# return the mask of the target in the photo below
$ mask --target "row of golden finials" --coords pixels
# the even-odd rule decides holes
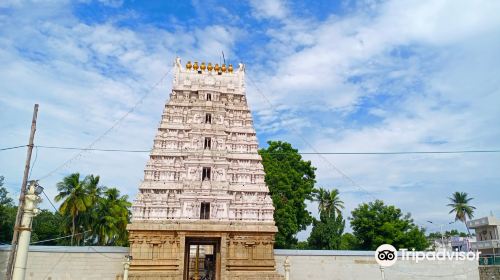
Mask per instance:
[[[209,72],[213,70],[214,70],[219,73],[226,72],[232,73],[234,69],[232,64],[229,64],[227,68],[225,63],[221,65],[223,66],[219,66],[219,64],[215,64],[215,66],[211,65],[213,64],[209,62],[207,66],[203,61],[199,67],[198,62],[195,61],[193,65],[192,66],[191,61],[188,61],[186,65],[186,69],[190,70],[192,69],[196,71],[199,69],[202,71],[208,70]]]

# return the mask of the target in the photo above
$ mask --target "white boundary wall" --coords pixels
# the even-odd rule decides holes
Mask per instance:
[[[77,247],[55,246],[31,246],[28,262],[28,269],[26,275],[26,280],[65,280],[76,279],[81,280],[114,279],[115,275],[122,271],[122,264],[128,252],[128,248],[118,247]],[[364,251],[327,251],[305,250],[275,250],[277,266],[278,271],[284,275],[284,269],[283,265],[285,258],[289,257],[290,265],[290,280],[314,279],[343,280],[382,280],[380,269],[374,258],[374,252]],[[417,264],[411,261],[398,261],[395,265],[384,270],[386,280],[408,280],[441,279],[456,280],[460,279],[479,280],[478,264],[474,261],[424,261]],[[3,279],[9,246],[0,246],[0,279]]]

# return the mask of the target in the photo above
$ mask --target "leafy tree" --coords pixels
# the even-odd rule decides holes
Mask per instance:
[[[0,205],[12,205],[13,203],[13,202],[12,198],[8,197],[8,192],[6,188],[4,186],[3,188],[4,182],[4,176],[0,176]]]
[[[468,233],[460,232],[454,228],[453,230],[444,232],[444,237],[447,238],[458,236],[461,237],[465,237],[469,236],[466,234]],[[433,232],[428,234],[428,238],[431,239],[439,239],[442,237],[442,233],[440,232]]]
[[[13,201],[9,196],[8,198],[8,193],[7,188],[3,187],[4,183],[4,177],[0,175],[0,243],[10,244],[12,237],[15,220],[17,212],[17,207],[13,205]]]
[[[351,233],[344,233],[341,238],[340,248],[338,249],[343,250],[356,250],[360,249],[360,241]]]
[[[342,209],[344,209],[344,202],[340,200],[339,192],[338,189],[333,189],[332,191],[328,191],[323,188],[318,188],[320,189],[315,191],[315,199],[318,203],[318,209],[320,213],[325,213],[328,215],[341,215]]]
[[[99,199],[94,212],[95,217],[92,231],[98,245],[118,245],[122,246],[127,244],[127,238],[126,225],[128,225],[130,213],[128,209],[132,205],[128,200],[128,195],[120,196],[119,190],[115,188],[109,188],[104,191],[104,197]]]
[[[340,249],[341,245],[341,239],[343,232],[345,228],[345,221],[341,215],[329,215],[325,212],[320,213],[320,220],[313,220],[313,228],[309,237],[308,240],[309,247],[313,249],[330,250],[335,250]]]
[[[315,190],[315,200],[318,201],[318,208],[320,215],[320,220],[313,219],[313,227],[310,235],[308,239],[309,247],[313,249],[321,249],[330,250],[339,249],[341,245],[341,239],[345,226],[345,221],[342,216],[341,212],[344,207],[343,201],[340,199],[339,192],[336,188],[330,191],[320,188],[319,190]]]
[[[366,250],[374,250],[379,246],[383,244],[391,244],[398,249],[401,248],[414,248],[417,250],[423,250],[429,246],[425,236],[423,227],[422,229],[413,223],[410,214],[403,215],[402,211],[394,206],[386,206],[382,200],[376,200],[375,202],[365,203],[362,204],[352,211],[351,226],[355,236],[360,242],[360,248]]]
[[[310,213],[306,208],[305,200],[311,200],[315,182],[315,170],[310,161],[304,161],[296,149],[293,148],[291,144],[279,141],[268,141],[268,148],[259,150],[259,153],[262,157],[264,169],[266,174],[265,181],[269,188],[275,209],[274,218],[279,231],[276,235],[276,241],[275,246],[278,248],[293,248],[298,242],[296,235],[299,231],[304,230],[312,221],[312,217]]]
[[[38,215],[34,217],[32,225],[32,234],[31,241],[34,242],[51,239],[59,237],[64,233],[61,227],[63,217],[58,213],[52,213],[51,211],[43,209]],[[55,245],[60,244],[60,240],[54,240],[41,243],[39,245]]]
[[[96,209],[98,205],[102,195],[106,188],[99,185],[100,176],[95,176],[91,174],[85,177],[83,181],[83,187],[86,194],[89,202],[89,206],[87,207],[87,211],[81,212],[78,221],[78,225],[83,232],[81,238],[85,240],[86,233],[92,231],[95,225],[99,223],[99,217],[95,215]],[[92,236],[89,237],[92,238]],[[92,240],[89,241],[92,242]]]
[[[61,182],[57,183],[57,188],[59,193],[55,198],[55,202],[63,201],[59,209],[60,213],[64,216],[69,216],[71,219],[71,226],[70,231],[72,236],[71,239],[71,246],[74,243],[75,235],[77,236],[77,240],[81,240],[80,234],[76,235],[78,230],[77,223],[81,213],[84,213],[92,205],[92,201],[85,186],[85,182],[80,180],[80,173],[73,173],[63,178]]]
[[[296,245],[293,248],[293,249],[304,250],[310,249],[309,245],[307,241],[298,241]]]
[[[470,237],[470,231],[468,227],[466,222],[468,217],[469,220],[473,218],[473,213],[476,208],[468,203],[474,198],[469,198],[467,193],[463,192],[454,192],[449,199],[451,203],[447,205],[452,208],[449,213],[455,213],[455,221],[460,221],[464,223]]]

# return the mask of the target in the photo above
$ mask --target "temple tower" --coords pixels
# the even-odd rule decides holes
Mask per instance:
[[[174,75],[172,91],[165,107],[139,192],[132,206],[132,223],[128,226],[131,256],[130,279],[218,279],[283,279],[276,273],[273,249],[274,236],[277,231],[273,218],[274,207],[264,180],[265,175],[258,150],[258,144],[245,94],[245,71],[243,63],[235,71],[231,65],[187,63],[184,68],[177,58],[174,67]]]

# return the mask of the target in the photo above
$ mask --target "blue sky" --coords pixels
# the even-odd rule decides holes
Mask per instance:
[[[0,147],[16,146],[27,143],[32,107],[35,102],[40,104],[36,145],[86,147],[125,114],[146,93],[151,92],[129,116],[94,145],[100,148],[149,149],[171,86],[171,74],[152,90],[148,90],[169,71],[176,55],[184,61],[191,60],[219,62],[222,50],[231,63],[245,62],[247,71],[247,92],[261,147],[269,140],[286,140],[304,152],[412,151],[490,149],[500,148],[500,78],[500,18],[496,13],[500,8],[500,3],[495,1],[316,1],[234,1],[225,3],[217,1],[70,1],[1,1],[0,10]],[[478,218],[492,212],[500,217],[500,154],[447,155],[349,156],[344,155],[306,156],[317,168],[318,186],[339,189],[346,204],[346,215],[360,203],[378,198],[412,213],[417,223],[434,232],[439,229],[425,223],[426,219],[445,224],[452,219],[446,206],[448,196],[454,191],[466,191],[473,197]],[[56,194],[55,184],[64,176],[76,171],[101,175],[103,184],[118,187],[126,194],[135,197],[148,154],[87,152],[51,173],[56,168],[75,155],[75,151],[60,151],[36,149],[32,178],[48,176],[41,181],[50,197]],[[5,176],[8,188],[15,196],[21,182],[25,149],[0,152],[0,174]]]

